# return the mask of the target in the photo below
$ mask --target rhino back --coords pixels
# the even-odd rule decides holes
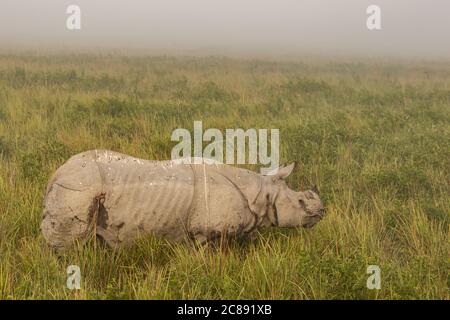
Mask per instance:
[[[131,240],[142,234],[151,233],[171,239],[178,240],[184,236],[190,207],[194,193],[194,183],[192,170],[189,165],[173,165],[168,162],[149,161],[126,156],[107,159],[98,159],[98,164],[102,174],[103,186],[103,191],[105,195],[104,208],[104,214],[99,223],[100,230],[104,237],[121,242]]]

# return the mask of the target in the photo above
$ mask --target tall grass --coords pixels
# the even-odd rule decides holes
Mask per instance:
[[[209,58],[135,57],[80,55],[67,56],[2,55],[0,59],[0,299],[104,299],[153,298],[332,299],[449,299],[449,293],[450,69],[449,63],[399,63],[375,62],[359,63],[337,62],[303,63]],[[262,230],[255,243],[234,244],[227,254],[190,246],[173,244],[149,237],[128,248],[111,250],[90,242],[84,246],[78,245],[62,256],[55,255],[45,244],[39,229],[43,191],[52,172],[73,154],[92,148],[107,148],[147,159],[168,159],[174,143],[169,140],[172,130],[182,127],[192,129],[194,120],[202,120],[205,128],[280,128],[282,162],[299,161],[300,167],[287,181],[294,190],[309,188],[311,182],[319,185],[329,215],[311,230]],[[70,265],[80,265],[82,275],[81,290],[71,291],[66,288],[66,268]],[[382,274],[381,290],[368,290],[366,268],[372,264],[380,266]]]

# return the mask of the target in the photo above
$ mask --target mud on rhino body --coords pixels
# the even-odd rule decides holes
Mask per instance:
[[[129,242],[141,235],[152,234],[176,241],[194,239],[202,243],[213,240],[219,236],[234,237],[243,237],[251,235],[261,226],[295,227],[300,226],[311,227],[323,217],[324,210],[317,191],[296,192],[288,188],[283,180],[292,172],[293,165],[282,168],[274,175],[263,176],[255,172],[221,164],[189,164],[171,161],[152,161],[135,158],[127,155],[105,150],[92,150],[74,156],[58,169],[48,184],[44,201],[43,219],[41,226],[44,237],[50,246],[61,249],[75,240],[85,240],[93,234],[103,239],[111,246]]]

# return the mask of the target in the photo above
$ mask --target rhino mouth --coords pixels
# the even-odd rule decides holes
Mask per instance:
[[[323,218],[323,213],[322,211],[319,213],[310,214],[304,218],[304,222],[302,223],[302,227],[305,228],[310,228],[312,227]]]

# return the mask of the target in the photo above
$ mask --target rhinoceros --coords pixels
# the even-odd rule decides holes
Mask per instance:
[[[279,168],[275,173],[264,175],[248,170],[210,161],[189,161],[157,161],[145,160],[107,150],[91,150],[73,156],[55,172],[46,189],[41,230],[48,244],[57,249],[65,249],[73,240],[84,241],[94,234],[113,247],[131,242],[139,236],[149,234],[175,241],[193,240],[204,244],[223,236],[228,239],[251,236],[261,227],[275,226],[284,227],[313,227],[324,215],[324,209],[317,190],[296,192],[288,188],[284,180],[293,170],[294,164]]]

